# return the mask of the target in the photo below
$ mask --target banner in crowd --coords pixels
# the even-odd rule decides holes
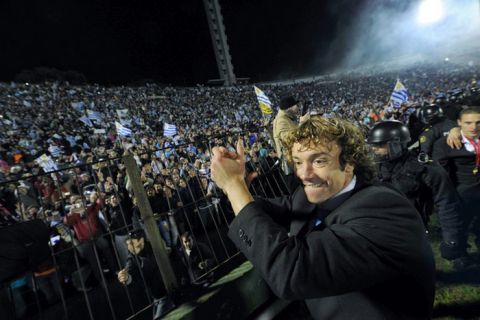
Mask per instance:
[[[255,86],[254,87],[255,93],[257,97],[262,114],[271,114],[273,113],[272,104],[270,100],[265,94],[262,90]]]
[[[116,129],[118,135],[124,137],[133,135],[132,134],[132,130],[124,126],[120,123],[116,121],[115,123]]]
[[[102,122],[102,116],[100,112],[87,109],[87,114],[89,119],[92,120],[98,121],[99,123]]]
[[[51,157],[46,155],[47,154],[43,154],[43,155],[36,159],[35,160],[35,161],[44,171],[46,173],[58,170],[58,168],[56,164],[52,159]]]
[[[86,116],[83,116],[78,119],[83,122],[86,125],[90,127],[93,127],[93,124],[91,120]]]
[[[171,137],[177,134],[177,130],[176,125],[172,124],[164,123],[164,136],[169,137]]]
[[[402,103],[407,102],[408,100],[408,93],[406,88],[398,79],[397,81],[393,91],[391,95],[390,102],[393,106],[395,108],[400,108]]]

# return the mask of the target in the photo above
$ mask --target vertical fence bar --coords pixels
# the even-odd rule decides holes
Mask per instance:
[[[162,240],[149,202],[145,190],[141,181],[140,174],[135,160],[131,154],[123,157],[129,180],[135,196],[137,200],[138,207],[144,224],[146,233],[152,247],[156,262],[158,266],[166,289],[169,294],[173,294],[178,288],[177,281],[171,265],[168,256],[165,246]]]

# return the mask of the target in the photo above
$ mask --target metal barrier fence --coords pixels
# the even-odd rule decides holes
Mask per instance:
[[[16,180],[0,183],[3,219],[2,234],[33,234],[28,228],[42,229],[32,223],[39,220],[48,227],[48,244],[33,238],[28,243],[18,239],[2,238],[3,245],[21,244],[16,253],[26,249],[23,261],[0,253],[0,257],[10,264],[4,264],[5,272],[1,277],[0,315],[2,319],[16,318],[65,319],[123,319],[134,316],[149,308],[160,314],[173,307],[175,303],[192,295],[200,288],[207,287],[216,278],[219,267],[226,264],[239,253],[226,236],[228,225],[234,216],[227,199],[210,179],[208,157],[211,146],[232,142],[224,137],[201,142],[204,148],[195,153],[188,151],[192,144],[136,154],[134,149],[120,157],[110,158],[98,156],[97,161],[34,176],[24,174]],[[254,195],[271,197],[289,193],[273,152],[261,152],[253,145],[249,153],[248,170],[256,170],[260,176],[249,186]],[[27,250],[35,247],[36,241],[50,251],[47,257],[43,250]],[[26,229],[22,233],[16,231],[20,226]]]

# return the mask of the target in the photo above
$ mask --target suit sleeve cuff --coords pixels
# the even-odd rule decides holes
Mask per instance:
[[[248,203],[244,208],[243,207],[235,218],[230,225],[228,233],[229,238],[233,241],[236,246],[242,251],[251,247],[252,243],[251,239],[249,239],[246,233],[247,227],[251,222],[253,217],[258,215],[265,211],[260,203],[262,202],[256,201]]]

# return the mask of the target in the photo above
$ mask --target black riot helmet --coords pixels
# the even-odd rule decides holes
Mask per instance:
[[[446,105],[448,101],[447,96],[443,93],[438,93],[440,94],[436,95],[434,102],[437,106],[441,107]]]
[[[388,152],[388,154],[384,156],[378,156],[376,160],[383,161],[387,161],[396,159],[402,156],[408,150],[407,146],[411,139],[410,133],[407,127],[402,122],[390,120],[392,121],[383,121],[376,124],[374,126],[370,131],[368,136],[367,143],[373,145],[381,146],[386,145]]]
[[[457,103],[459,104],[463,101],[464,97],[464,94],[462,90],[460,89],[455,89],[448,92],[449,94],[448,98],[449,102],[453,103]]]
[[[421,107],[419,113],[419,118],[421,122],[425,125],[434,123],[441,119],[444,116],[442,108],[434,104],[430,104]]]
[[[480,87],[473,87],[472,89],[471,87],[471,92],[469,105],[473,106],[478,105],[480,105]]]

